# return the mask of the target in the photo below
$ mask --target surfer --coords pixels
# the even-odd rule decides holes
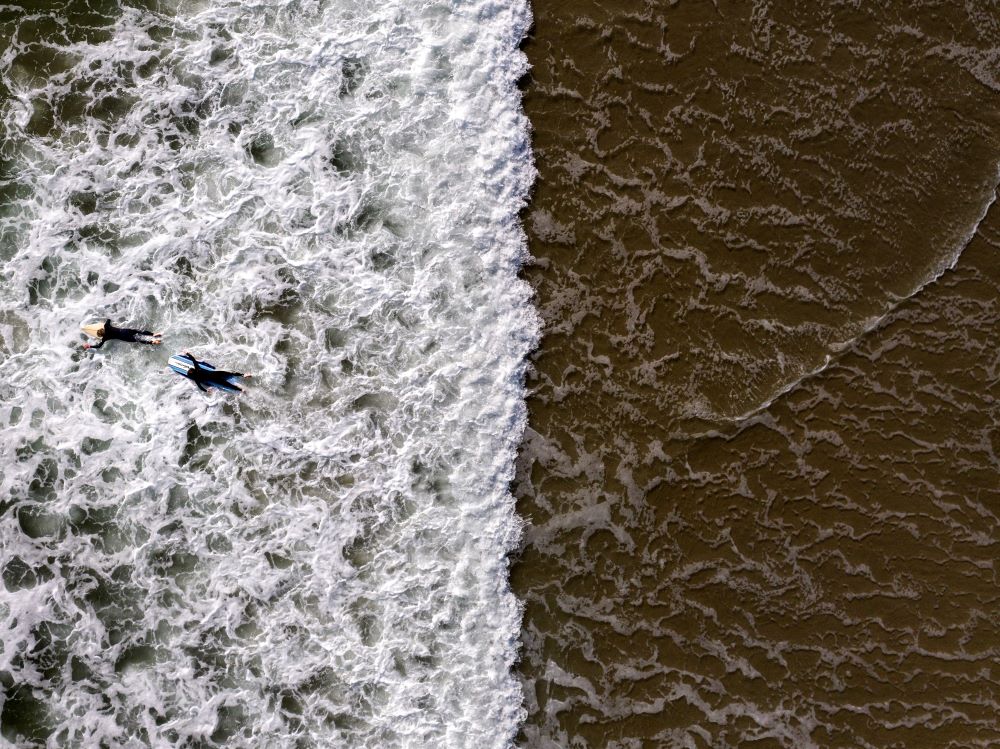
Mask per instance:
[[[108,340],[118,340],[131,343],[142,343],[152,345],[161,345],[162,333],[155,333],[148,331],[129,328],[120,328],[113,325],[109,318],[102,324],[83,326],[86,332],[98,338],[99,342],[95,344],[86,343],[82,346],[86,349],[101,348]]]
[[[241,373],[223,370],[209,369],[202,367],[197,359],[190,352],[186,351],[182,354],[191,361],[192,365],[186,376],[195,382],[201,391],[208,392],[202,383],[214,383],[223,385],[228,389],[233,389],[239,392],[243,392],[242,388],[231,381],[237,378],[251,378],[250,374]]]

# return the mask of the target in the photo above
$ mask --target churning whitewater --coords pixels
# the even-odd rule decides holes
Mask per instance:
[[[520,608],[508,589],[507,556],[520,532],[508,486],[524,421],[523,362],[538,333],[528,287],[516,277],[526,249],[518,217],[534,173],[517,83],[526,66],[518,45],[531,19],[525,3],[277,0],[160,4],[107,1],[49,12],[3,6],[0,250],[0,537],[3,577],[0,617],[3,738],[17,746],[100,747],[504,747],[512,743],[522,716],[520,689],[509,671],[516,654]],[[165,367],[168,355],[185,350],[226,369],[255,373],[245,395],[204,394]],[[165,333],[163,347],[114,344],[84,352],[80,324],[104,318]]]

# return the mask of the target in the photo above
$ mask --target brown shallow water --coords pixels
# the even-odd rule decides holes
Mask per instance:
[[[994,206],[1000,159],[1000,14],[993,3],[606,3],[535,0],[536,29],[526,48],[534,72],[524,91],[540,176],[526,221],[535,263],[527,270],[546,328],[531,380],[531,426],[522,449],[516,491],[528,528],[512,582],[526,606],[521,668],[529,714],[521,742],[528,747],[623,747],[990,746],[1000,742],[999,598],[994,560],[1000,543],[1000,386],[1000,219]]]

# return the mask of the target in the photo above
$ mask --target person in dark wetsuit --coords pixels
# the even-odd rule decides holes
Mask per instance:
[[[239,392],[243,392],[243,389],[231,381],[232,378],[249,378],[253,375],[223,370],[211,370],[201,367],[199,362],[190,352],[184,351],[183,355],[189,358],[193,365],[187,375],[189,379],[193,380],[200,390],[207,393],[207,390],[202,383],[220,383],[232,388]]]
[[[99,343],[95,344],[85,343],[83,348],[100,348],[110,340],[118,340],[131,343],[142,343],[152,345],[161,345],[162,333],[158,333],[130,328],[120,328],[113,326],[110,319],[106,319],[102,329],[98,331]]]

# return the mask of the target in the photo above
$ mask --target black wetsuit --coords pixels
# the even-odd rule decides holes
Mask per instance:
[[[90,348],[101,348],[108,340],[119,340],[132,343],[138,343],[153,344],[155,339],[154,333],[130,328],[120,328],[114,327],[109,319],[104,322],[104,334],[101,338],[99,343],[92,344]]]
[[[243,392],[242,388],[231,381],[231,378],[244,377],[243,373],[221,370],[211,370],[203,368],[195,358],[189,354],[185,354],[193,363],[192,367],[188,372],[188,378],[194,381],[201,391],[208,392],[202,383],[221,383],[238,391]]]

